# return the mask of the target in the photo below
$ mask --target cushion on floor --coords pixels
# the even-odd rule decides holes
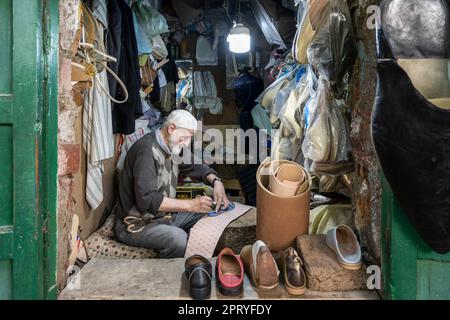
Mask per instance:
[[[89,258],[118,259],[120,258],[125,259],[153,259],[158,257],[157,251],[143,248],[132,247],[119,242],[115,237],[113,230],[114,224],[114,215],[110,215],[102,227],[91,235],[85,242],[87,253]]]
[[[158,258],[157,251],[143,248],[132,247],[119,242],[115,237],[113,230],[114,224],[114,215],[110,215],[102,227],[84,241],[89,259],[93,258],[110,259],[154,259]],[[215,251],[216,255],[225,247],[231,248],[234,252],[239,253],[244,245],[253,244],[256,240],[256,209],[252,208],[250,211],[234,221],[226,228],[219,241]]]

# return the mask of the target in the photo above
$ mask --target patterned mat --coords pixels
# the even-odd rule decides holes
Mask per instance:
[[[198,254],[208,258],[212,258],[216,246],[222,234],[227,226],[232,222],[252,209],[253,207],[235,203],[235,207],[234,210],[228,211],[213,217],[206,216],[196,223],[194,227],[191,229],[186,251],[185,254],[185,258]]]

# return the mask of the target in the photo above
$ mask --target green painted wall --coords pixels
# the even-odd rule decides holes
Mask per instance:
[[[383,258],[384,298],[388,299],[411,300],[421,299],[419,300],[450,299],[450,254],[442,255],[435,253],[420,237],[400,207],[392,192],[392,190],[384,177],[383,184],[382,227],[383,231],[382,236]]]

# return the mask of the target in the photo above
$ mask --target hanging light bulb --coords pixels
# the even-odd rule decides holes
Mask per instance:
[[[238,8],[237,21],[235,21],[233,26],[230,30],[230,32],[227,38],[227,42],[229,43],[229,50],[234,53],[245,53],[250,51],[251,47],[251,40],[250,29],[245,26],[242,22],[241,8],[240,4],[240,0],[238,0]]]
[[[251,47],[251,41],[250,30],[241,23],[235,23],[231,29],[229,34],[227,38],[227,42],[229,43],[229,51],[236,53],[245,53],[250,51]]]

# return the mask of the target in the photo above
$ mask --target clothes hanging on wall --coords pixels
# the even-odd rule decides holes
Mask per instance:
[[[256,77],[247,72],[243,72],[235,81],[234,86],[235,97],[235,101],[237,106],[240,110],[240,123],[241,129],[245,130],[253,128],[253,122],[251,113],[253,109],[256,105],[255,99],[260,95],[263,90],[263,83],[262,79]]]
[[[169,114],[172,111],[176,104],[176,93],[175,82],[171,81],[161,88],[161,98],[160,105],[161,111],[165,113],[165,114]]]
[[[187,78],[181,80],[177,85],[177,99],[176,97],[177,103],[177,107],[186,108],[190,108],[192,107],[193,99],[193,92],[192,77],[193,76],[189,75],[185,77]]]
[[[211,113],[216,114],[222,114],[222,101],[217,95],[217,89],[215,83],[214,77],[210,71],[195,71],[193,77],[194,99],[195,108],[200,109],[209,109]]]
[[[83,120],[83,147],[85,151],[87,160],[86,189],[86,200],[93,210],[99,207],[103,200],[103,161],[114,156],[114,140],[112,122],[111,101],[104,91],[109,92],[107,71],[105,70],[96,74],[92,80],[92,88],[85,90],[84,95]],[[96,0],[93,4],[93,15],[100,23],[96,26],[99,28],[97,41],[104,43],[104,37],[105,31],[108,27],[107,12],[106,2],[101,0]]]
[[[92,88],[85,93],[84,109],[83,114],[83,146],[86,153],[87,161],[86,194],[86,199],[91,208],[95,210],[103,202],[103,166],[102,161],[114,157],[114,140],[112,124],[111,101],[100,88],[101,85],[108,91],[108,84],[106,70],[95,76]]]
[[[217,47],[215,50],[209,38],[205,36],[201,35],[200,35],[197,40],[196,49],[196,56],[197,64],[203,66],[217,66],[218,64],[218,56]]]
[[[109,25],[107,44],[109,54],[117,58],[117,62],[109,64],[110,68],[114,71],[125,84],[129,94],[128,100],[121,104],[113,103],[113,125],[114,133],[130,134],[135,131],[135,119],[142,115],[142,106],[139,92],[141,84],[137,43],[133,19],[133,14],[131,9],[124,0],[118,0],[116,1],[108,1]],[[122,89],[117,86],[117,82],[110,74],[108,78],[111,95],[118,100],[122,101],[125,97]]]
[[[106,30],[108,27],[108,11],[107,0],[94,0],[93,3],[93,11],[92,9],[93,14],[97,19],[103,26]]]
[[[159,105],[161,94],[160,80],[159,76],[157,76],[154,78],[153,85],[153,89],[149,95],[149,99],[156,107],[158,103]]]
[[[162,66],[162,70],[164,73],[167,81],[170,82],[174,82],[175,84],[179,82],[178,69],[174,59],[173,58],[169,53],[168,59],[170,60],[167,63]]]
[[[162,87],[161,90],[161,111],[162,111],[167,114],[174,110],[176,106],[176,83],[173,81],[169,81],[166,76],[167,83],[166,86]]]
[[[252,110],[251,112],[253,124],[256,128],[263,129],[270,135],[271,130],[272,128],[267,110],[266,110],[259,104],[257,104]]]

